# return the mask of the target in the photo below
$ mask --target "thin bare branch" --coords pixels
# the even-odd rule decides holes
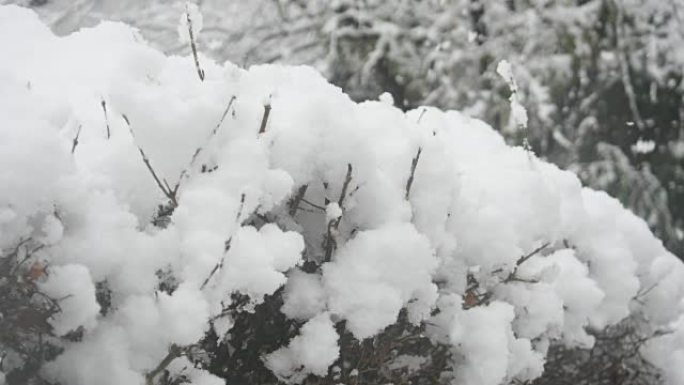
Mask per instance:
[[[633,300],[637,300],[642,297],[644,297],[653,290],[660,284],[660,281],[658,281],[656,282],[644,290],[642,291],[640,290],[633,298]]]
[[[200,287],[200,291],[204,289],[210,281],[213,276],[221,269],[224,263],[226,254],[227,254],[231,247],[232,239],[231,235],[226,241],[224,247],[224,252],[221,258],[213,268],[209,274],[205,279]],[[246,198],[246,194],[244,192],[241,196],[240,205],[235,220],[238,225],[241,223],[241,219],[244,208]]]
[[[423,117],[426,113],[427,112],[427,108],[423,108],[421,111],[421,112],[418,118],[416,123],[419,124],[421,121]]]
[[[73,140],[72,142],[72,146],[71,153],[74,154],[76,148],[79,142],[79,137],[81,132],[82,126],[83,125],[79,125],[76,135]]]
[[[236,215],[235,222],[238,224],[242,223],[241,222],[241,218],[244,208],[246,198],[246,194],[244,193],[241,194],[240,206]]]
[[[201,81],[204,81],[205,77],[204,71],[201,67],[199,62],[197,48],[195,40],[194,33],[192,25],[192,21],[187,2],[186,4],[186,20],[188,25],[188,29],[190,41],[190,44],[197,72],[199,77]]]
[[[290,203],[290,207],[289,212],[290,216],[294,217],[299,207],[300,203],[304,198],[305,195],[308,188],[308,185],[303,185],[298,189],[298,193],[297,194],[292,200]]]
[[[323,206],[318,205],[306,199],[302,199],[301,201],[316,209],[323,211],[326,211],[326,208]]]
[[[422,147],[419,147],[417,151],[416,155],[412,160],[410,175],[407,181],[405,192],[405,199],[408,200],[409,198],[410,192],[414,179],[416,169],[422,152]]]
[[[344,200],[346,197],[348,188],[352,178],[352,173],[353,169],[351,164],[349,162],[347,166],[347,171],[338,202],[339,206],[342,207]]]
[[[110,139],[111,134],[110,129],[109,121],[108,118],[108,114],[105,100],[103,98],[101,101],[101,106],[103,110],[104,114],[105,121],[106,125],[106,129],[107,139]]]
[[[547,248],[551,244],[550,242],[546,242],[526,255],[522,257],[516,262],[516,266],[520,266],[521,265],[535,255]]]
[[[189,172],[190,169],[194,166],[197,159],[200,154],[209,144],[214,137],[218,132],[224,121],[226,117],[230,111],[236,99],[236,96],[231,96],[231,97],[218,122],[209,134],[206,139],[204,143],[195,150],[188,165],[181,173],[179,177],[178,181],[174,187],[174,191],[177,191],[182,180]]]
[[[269,116],[272,108],[270,102],[269,103],[264,105],[264,111],[259,131],[260,135],[261,134],[265,132]]]
[[[532,257],[547,248],[550,244],[552,243],[548,242],[543,244],[529,253],[523,256],[516,261],[516,265],[512,272],[508,276],[504,281],[505,283],[514,281],[521,282],[532,283],[536,283],[536,281],[523,279],[517,276],[518,268],[524,263]]]
[[[146,154],[142,148],[139,144],[135,143],[138,149],[144,164],[152,176],[155,182],[159,188],[163,193],[170,201],[174,208],[178,206],[175,194],[175,190],[171,189],[164,178],[164,185],[152,166],[150,161]],[[129,119],[126,115],[122,115],[123,119],[127,123],[130,132],[135,142],[136,137]]]

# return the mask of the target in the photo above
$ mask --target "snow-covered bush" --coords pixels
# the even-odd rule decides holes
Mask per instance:
[[[204,57],[166,56],[148,46],[133,28],[110,22],[63,37],[56,37],[29,10],[0,6],[0,165],[0,340],[3,380],[9,383],[114,384],[196,384],[247,383],[304,382],[317,377],[324,383],[385,383],[387,378],[448,382],[471,385],[494,385],[540,377],[550,344],[589,348],[596,343],[588,331],[613,327],[631,316],[647,339],[638,352],[661,369],[670,384],[682,383],[684,352],[684,267],[650,232],[647,225],[606,194],[583,188],[575,175],[540,160],[521,147],[509,147],[489,125],[456,112],[423,107],[405,113],[385,101],[356,103],[309,67],[255,66],[245,70],[228,63],[221,66]]]
[[[355,100],[376,99],[382,92],[391,92],[398,107],[407,110],[422,105],[459,110],[501,129],[509,143],[521,143],[524,135],[539,156],[565,169],[573,169],[588,187],[605,189],[643,219],[676,255],[684,255],[684,192],[684,131],[683,88],[684,56],[678,53],[683,43],[682,2],[675,0],[392,0],[253,0],[249,1],[195,0],[205,17],[198,45],[207,56],[240,64],[280,63],[313,65]],[[184,9],[186,0],[0,0],[4,3],[32,4],[50,26],[61,35],[102,20],[122,20],[138,28],[141,34],[168,54],[191,53],[189,45],[179,44],[176,31],[178,16]],[[519,80],[519,98],[529,113],[529,130],[523,135],[516,127],[508,106],[508,89],[495,72],[500,60],[510,61]],[[635,183],[613,183],[621,175],[628,175]],[[612,165],[616,158],[627,161]]]

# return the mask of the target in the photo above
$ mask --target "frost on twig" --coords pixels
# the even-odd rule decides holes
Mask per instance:
[[[519,91],[517,83],[514,77],[511,64],[505,60],[499,62],[497,68],[497,72],[507,83],[511,92],[511,94],[509,98],[512,118],[517,130],[526,131],[528,123],[528,117],[526,109],[523,106],[520,101]],[[530,145],[527,137],[527,133],[525,132],[523,145],[527,151],[531,151]]]

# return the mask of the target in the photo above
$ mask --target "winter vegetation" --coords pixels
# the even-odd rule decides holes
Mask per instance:
[[[221,1],[170,4],[152,17],[128,20],[145,2],[122,2],[114,21],[71,32],[108,3],[78,0],[66,12],[58,2],[31,2],[41,14],[15,5],[0,5],[0,366],[0,384],[82,385],[361,384],[673,384],[684,384],[684,264],[675,256],[682,239],[682,178],[681,52],[671,49],[681,43],[678,1],[518,1],[326,2],[308,1],[236,2],[220,12]],[[243,17],[232,30],[220,30],[221,12],[255,12],[260,4],[262,25]],[[629,121],[616,122],[615,106],[627,110]]]
[[[684,129],[683,87],[684,3],[680,0],[256,0],[245,1],[197,0],[205,21],[201,36],[197,36],[197,46],[210,57],[244,66],[267,63],[306,64],[314,66],[332,83],[339,86],[356,101],[373,100],[386,91],[392,95],[398,108],[409,110],[425,105],[458,110],[487,122],[502,133],[509,144],[519,145],[525,138],[540,157],[577,174],[585,185],[608,192],[646,221],[654,232],[678,255],[684,255]],[[119,20],[135,26],[144,37],[168,54],[191,54],[190,46],[177,40],[178,15],[184,11],[186,0],[0,0],[4,2],[32,5],[59,35],[106,20]],[[518,98],[528,113],[528,132],[522,135],[510,115],[508,86],[495,71],[502,60],[510,61],[519,86]]]

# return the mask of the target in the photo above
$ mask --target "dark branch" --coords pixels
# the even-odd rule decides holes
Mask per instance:
[[[105,119],[106,127],[107,139],[110,139],[111,134],[110,131],[110,127],[108,119],[108,115],[107,110],[106,103],[103,98],[101,101],[101,106],[103,110]]]
[[[219,261],[213,268],[200,287],[200,291],[204,289],[210,281],[213,276],[221,269],[223,265],[225,260],[225,256],[230,249],[232,241],[232,236],[226,240],[224,247],[224,253]],[[246,198],[246,194],[243,193],[241,196],[240,206],[235,219],[238,226],[241,222],[240,220],[242,215]]]
[[[239,225],[241,221],[240,221],[244,208],[246,198],[246,194],[244,193],[241,194],[240,206],[236,215],[235,222]]]
[[[420,123],[423,117],[427,111],[427,108],[423,108],[418,118],[416,123]]]
[[[517,266],[519,266],[525,262],[533,256],[537,254],[545,249],[549,246],[550,246],[550,242],[548,242],[543,244],[528,254],[520,258],[516,263]]]
[[[417,151],[416,155],[412,160],[410,175],[407,181],[405,192],[405,199],[408,200],[409,198],[411,188],[414,180],[415,174],[416,169],[422,152],[422,147],[419,147]]]
[[[259,131],[260,135],[261,134],[265,132],[269,116],[272,108],[270,102],[269,103],[264,105],[264,111]]]
[[[72,145],[71,153],[74,154],[76,148],[79,142],[79,139],[78,141],[81,132],[82,126],[83,125],[79,125],[76,135],[73,140]]]
[[[178,206],[175,194],[175,190],[172,190],[168,185],[164,179],[164,185],[153,168],[149,159],[144,151],[140,145],[136,143],[136,147],[137,147],[142,158],[143,162],[153,178],[159,188],[163,193],[170,201],[174,208]],[[131,135],[135,141],[136,138],[133,130],[130,121],[126,115],[122,115],[123,119],[127,124],[129,128]]]
[[[340,196],[338,200],[338,203],[341,208],[345,199],[347,194],[347,190],[351,181],[352,175],[352,170],[353,172],[352,166],[349,162],[347,166],[347,171]]]
[[[199,155],[209,144],[213,138],[217,134],[225,119],[232,107],[236,99],[236,96],[232,96],[229,101],[220,118],[217,124],[212,130],[206,139],[204,144],[203,144],[195,150],[187,167],[182,171],[176,184],[173,190],[174,194],[177,192],[183,179],[189,172],[189,171],[194,165]]]
[[[194,33],[192,25],[192,21],[187,3],[186,6],[186,20],[187,20],[189,36],[190,40],[190,44],[193,56],[198,75],[201,81],[204,81],[205,77],[205,73],[201,68],[198,57],[197,49],[195,41]]]
[[[306,199],[302,199],[302,203],[303,202],[307,204],[313,208],[323,211],[326,211],[326,208],[323,206],[318,205]]]
[[[542,245],[526,255],[523,256],[516,261],[516,265],[512,272],[508,276],[504,281],[505,283],[515,281],[520,282],[531,283],[535,283],[538,281],[530,280],[526,280],[521,278],[517,276],[518,268],[524,263],[532,257],[547,248],[551,243],[547,242]]]
[[[289,215],[294,217],[298,209],[301,202],[304,198],[305,195],[308,188],[308,185],[303,185],[298,189],[298,193],[297,194],[292,200],[290,203]]]

